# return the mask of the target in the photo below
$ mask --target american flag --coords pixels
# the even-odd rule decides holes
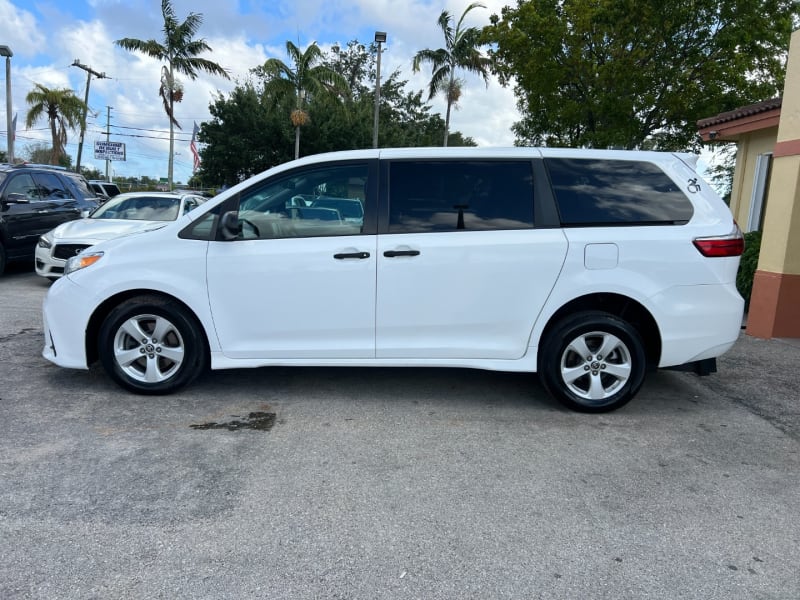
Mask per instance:
[[[199,132],[199,128],[196,122],[194,122],[193,132],[190,144],[190,149],[192,153],[193,157],[193,169],[195,172],[199,168],[200,162],[200,157],[197,149],[196,140],[197,135]]]

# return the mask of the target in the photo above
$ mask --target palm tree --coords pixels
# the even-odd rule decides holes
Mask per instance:
[[[268,95],[291,94],[295,99],[295,107],[289,116],[295,129],[295,159],[299,158],[300,127],[310,122],[306,106],[311,96],[322,93],[329,93],[341,97],[349,92],[346,79],[340,74],[325,66],[318,64],[324,56],[315,41],[303,53],[292,41],[287,41],[286,46],[287,52],[295,68],[292,68],[277,58],[268,59],[263,66],[255,71],[266,78],[264,90]]]
[[[446,9],[442,12],[437,22],[444,35],[445,47],[434,50],[428,49],[420,50],[413,58],[413,71],[418,73],[423,62],[432,63],[432,76],[429,86],[428,101],[441,92],[446,98],[446,116],[445,120],[444,147],[448,142],[451,108],[461,97],[463,81],[456,78],[456,70],[460,68],[481,75],[488,87],[490,59],[482,55],[479,47],[486,45],[480,41],[481,31],[476,27],[462,28],[464,19],[469,12],[476,8],[486,8],[479,2],[474,2],[465,9],[454,30],[452,26],[453,18]]]
[[[30,129],[45,114],[49,122],[52,139],[52,152],[49,164],[58,165],[61,157],[65,152],[65,148],[67,141],[67,129],[73,129],[80,124],[82,115],[86,109],[86,104],[69,89],[51,89],[36,83],[34,88],[26,96],[26,103],[30,106],[26,118],[26,128]]]
[[[174,103],[183,100],[183,86],[175,76],[178,72],[195,81],[200,71],[230,79],[227,71],[215,62],[197,57],[200,53],[212,50],[204,39],[193,39],[202,23],[202,14],[190,13],[182,23],[178,22],[170,0],[162,0],[163,30],[163,41],[126,38],[116,40],[115,44],[127,50],[140,52],[165,63],[161,69],[159,93],[166,113],[170,122],[170,140],[168,170],[169,189],[172,189],[173,179],[174,135],[174,127],[181,129],[174,112]]]

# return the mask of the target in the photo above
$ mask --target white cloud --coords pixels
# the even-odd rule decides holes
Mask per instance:
[[[14,49],[14,108],[24,122],[24,96],[35,82],[51,87],[70,87],[82,98],[86,83],[86,72],[70,66],[75,58],[99,72],[105,72],[109,79],[91,79],[90,107],[97,115],[89,119],[87,144],[100,137],[105,130],[107,106],[112,106],[111,123],[117,132],[148,137],[118,137],[128,144],[128,161],[113,166],[119,174],[166,176],[168,123],[158,93],[161,64],[154,59],[116,47],[113,41],[124,37],[159,40],[163,36],[159,1],[151,0],[77,0],[68,0],[57,7],[47,3],[45,12],[20,8],[26,0],[0,0],[0,22],[13,24],[7,43]],[[176,133],[176,179],[188,180],[192,167],[187,145],[193,123],[210,119],[209,105],[219,91],[227,93],[253,69],[271,56],[286,60],[285,43],[288,38],[302,47],[315,40],[323,47],[356,39],[369,44],[375,30],[386,31],[389,36],[381,62],[384,78],[397,68],[412,90],[426,90],[430,75],[429,67],[414,75],[411,70],[411,58],[421,48],[438,48],[445,42],[436,21],[444,7],[458,20],[468,2],[448,0],[442,5],[420,0],[399,4],[394,0],[285,0],[267,5],[256,3],[251,14],[239,15],[240,3],[221,2],[200,6],[188,0],[173,0],[179,20],[194,11],[202,13],[204,22],[198,33],[214,50],[207,57],[229,70],[232,80],[202,74],[194,82],[183,77],[185,100],[177,106],[176,115],[184,130]],[[519,118],[513,93],[492,80],[488,88],[480,77],[460,72],[465,84],[460,108],[451,114],[451,128],[475,139],[480,145],[512,145],[511,126]],[[474,9],[465,21],[468,26],[483,26],[505,3],[500,0],[486,0],[487,9]],[[430,105],[444,117],[444,100],[436,97]],[[29,135],[46,141],[50,135],[45,131]],[[71,133],[70,152],[77,141],[77,132]],[[93,161],[85,146],[83,164]],[[69,14],[70,9],[83,15],[82,21]],[[48,61],[41,60],[44,52],[51,54]]]
[[[2,39],[0,43],[9,46],[17,59],[34,57],[46,43],[45,35],[36,26],[36,20],[32,13],[26,10],[22,10],[7,0],[0,0],[0,23],[2,23]]]

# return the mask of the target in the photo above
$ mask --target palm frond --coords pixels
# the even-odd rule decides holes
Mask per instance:
[[[139,52],[159,60],[165,60],[168,56],[168,51],[164,46],[155,40],[141,40],[133,38],[123,38],[113,42],[118,46],[129,51]]]

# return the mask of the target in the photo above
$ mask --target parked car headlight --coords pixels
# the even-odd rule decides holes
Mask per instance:
[[[37,245],[41,248],[46,249],[50,249],[52,246],[52,240],[47,237],[47,234],[40,236]]]
[[[78,270],[88,267],[96,263],[103,257],[104,253],[102,251],[98,252],[81,253],[67,260],[64,270],[64,274],[67,275]]]

